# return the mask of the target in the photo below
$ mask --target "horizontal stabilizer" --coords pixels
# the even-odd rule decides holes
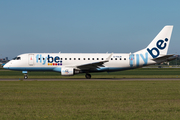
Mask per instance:
[[[172,55],[163,55],[163,56],[152,59],[152,60],[156,61],[161,60],[167,60],[171,57],[173,56],[174,59],[174,57],[177,58],[173,55],[175,54],[170,54]]]

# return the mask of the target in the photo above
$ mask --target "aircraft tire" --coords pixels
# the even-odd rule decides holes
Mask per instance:
[[[28,79],[28,76],[26,75],[24,75],[24,79]]]
[[[87,74],[85,75],[86,79],[91,79],[91,75],[89,74]]]

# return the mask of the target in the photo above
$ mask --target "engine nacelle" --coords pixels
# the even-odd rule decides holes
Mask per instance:
[[[67,76],[71,76],[74,75],[74,69],[72,68],[63,67],[65,68],[61,68],[61,75]]]

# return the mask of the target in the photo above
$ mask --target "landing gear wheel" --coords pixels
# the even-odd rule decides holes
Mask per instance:
[[[86,79],[91,79],[91,75],[89,74],[87,74],[85,75]]]
[[[28,75],[26,73],[24,76],[24,79],[27,79],[28,77]]]

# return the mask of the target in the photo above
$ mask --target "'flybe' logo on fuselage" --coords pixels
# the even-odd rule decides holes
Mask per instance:
[[[156,47],[154,47],[151,49],[147,48],[147,50],[152,57],[154,58],[158,57],[160,53],[159,49],[162,50],[166,48],[167,45],[168,44],[164,42],[168,42],[168,38],[165,38],[165,40],[158,40],[156,44]],[[156,51],[156,55],[155,52],[154,51]]]
[[[49,55],[47,57],[43,57],[41,54],[37,54],[36,57],[36,63],[42,63],[42,65],[45,65],[47,62],[49,66],[50,65],[57,66],[62,65],[62,59],[61,61],[60,57],[57,56],[53,57]]]
[[[142,54],[130,54],[129,59],[130,64],[129,62],[130,66],[131,67],[137,66],[137,67],[141,65],[145,66],[146,65],[148,64],[148,53],[147,52],[144,54],[140,53]],[[141,60],[142,60],[142,61],[141,62]],[[135,63],[135,61],[136,61],[136,62]],[[143,64],[142,65],[142,63],[143,63]]]

